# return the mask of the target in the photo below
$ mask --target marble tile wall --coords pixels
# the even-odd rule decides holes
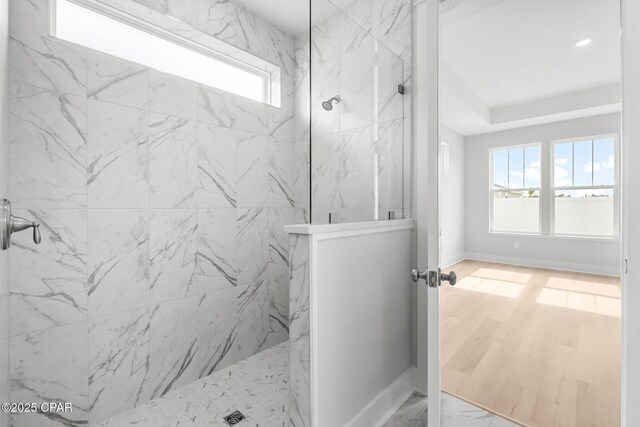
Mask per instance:
[[[311,28],[311,35],[307,32],[296,38],[296,139],[296,157],[300,159],[297,172],[301,185],[294,189],[298,200],[303,201],[308,180],[307,164],[302,168],[302,159],[309,159],[309,132],[313,140],[311,157],[312,199],[312,222],[317,223],[328,222],[329,213],[338,214],[339,221],[386,219],[390,210],[399,218],[409,214],[411,127],[411,102],[412,41],[411,2],[407,0],[355,0]],[[322,109],[322,102],[340,94],[341,100],[330,112]],[[405,95],[398,94],[398,84],[406,85]]]
[[[9,93],[9,191],[16,214],[41,222],[42,245],[34,246],[28,233],[14,237],[9,272],[11,401],[32,402],[55,399],[74,403],[74,413],[48,417],[44,414],[17,415],[12,420],[14,426],[95,424],[286,340],[289,332],[288,239],[281,226],[305,219],[304,205],[296,201],[296,187],[302,185],[294,167],[297,157],[294,133],[294,40],[229,0],[140,0],[143,4],[191,24],[208,33],[279,65],[282,69],[282,109],[261,104],[49,37],[48,32],[48,0],[10,0]]]
[[[289,236],[290,248],[290,270],[289,274],[290,292],[289,317],[290,333],[290,365],[289,422],[291,427],[308,427],[312,426],[311,413],[311,392],[310,321],[310,270],[309,266],[310,258],[310,235],[292,234]]]

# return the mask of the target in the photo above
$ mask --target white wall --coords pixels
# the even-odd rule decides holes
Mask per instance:
[[[449,128],[441,125],[440,132],[440,138],[443,144],[442,151],[441,198],[442,208],[441,225],[441,247],[440,258],[442,267],[446,267],[462,259],[465,251],[465,195],[464,191],[465,183],[465,163],[464,138]]]
[[[489,153],[491,148],[530,143],[542,143],[541,157],[550,156],[550,142],[554,140],[619,132],[620,114],[609,114],[594,117],[554,123],[467,137],[465,139],[465,249],[468,258],[482,259],[495,261],[606,274],[615,274],[619,272],[620,253],[618,240],[584,239],[561,237],[514,235],[489,233],[489,193],[490,171]],[[543,188],[549,183],[550,177],[549,171],[545,169],[550,163],[542,161],[541,175]],[[542,209],[542,222],[548,224],[549,218],[548,210]],[[514,248],[517,243],[519,249]]]
[[[636,427],[640,421],[640,382],[640,312],[640,240],[640,193],[635,187],[640,181],[640,168],[636,167],[640,159],[640,84],[640,54],[640,2],[633,0],[622,0],[624,65],[623,70],[624,88],[623,103],[624,124],[623,135],[624,139],[622,159],[626,164],[626,173],[622,181],[626,216],[623,230],[625,237],[625,256],[628,262],[626,278],[623,282],[622,305],[622,323],[623,327],[622,344],[622,427]]]
[[[403,226],[372,231],[349,232],[346,237],[314,235],[317,244],[312,244],[311,265],[312,335],[312,382],[317,393],[314,405],[318,413],[318,426],[342,426],[351,421],[355,425],[375,425],[396,408],[392,403],[386,411],[382,409],[401,396],[387,391],[412,365],[411,310],[413,285],[409,277],[412,234],[412,223],[407,221]],[[409,381],[404,392],[410,394],[412,387]],[[379,411],[372,422],[372,411]],[[369,422],[364,422],[363,416],[368,418]],[[387,394],[383,400],[378,397]]]

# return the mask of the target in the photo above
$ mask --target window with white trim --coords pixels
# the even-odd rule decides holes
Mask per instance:
[[[616,136],[605,136],[562,141],[552,143],[553,179],[551,218],[552,234],[613,237],[617,235],[618,226],[616,221],[617,173]]]
[[[126,12],[107,2],[93,0],[51,0],[51,32],[52,36],[158,70],[280,108],[281,71],[279,67],[193,28],[188,25],[136,4],[132,4]]]
[[[540,193],[541,181],[540,164],[541,144],[532,144],[495,149],[491,151],[492,172],[491,209],[491,231],[503,232],[540,233]]]

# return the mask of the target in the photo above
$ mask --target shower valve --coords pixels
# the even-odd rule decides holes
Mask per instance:
[[[9,248],[11,243],[11,235],[15,232],[23,231],[29,228],[33,228],[33,240],[35,244],[41,244],[40,223],[36,221],[32,221],[12,215],[11,210],[11,205],[8,200],[4,199],[0,210],[0,228],[2,239],[2,249],[5,250]]]

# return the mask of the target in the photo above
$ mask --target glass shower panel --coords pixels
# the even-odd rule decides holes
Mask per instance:
[[[404,106],[407,101],[408,91],[404,91],[405,65],[401,57],[382,41],[365,11],[375,8],[374,2],[356,1],[341,10],[326,0],[313,0],[312,4],[311,55],[311,101],[310,106],[311,128],[311,221],[315,223],[363,221],[403,217],[406,127]]]

